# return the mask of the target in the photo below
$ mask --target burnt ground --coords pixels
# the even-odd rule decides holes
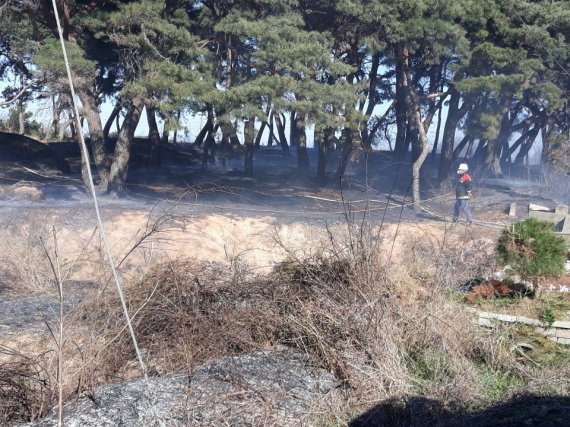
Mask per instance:
[[[195,214],[230,211],[248,216],[271,214],[283,220],[337,220],[348,207],[338,202],[350,202],[350,209],[357,213],[369,207],[371,217],[389,222],[403,219],[409,221],[421,221],[424,215],[416,215],[409,206],[411,199],[411,168],[409,162],[396,162],[389,153],[360,151],[349,166],[342,183],[334,176],[340,157],[335,153],[330,156],[326,179],[316,178],[316,152],[309,150],[311,168],[307,172],[297,169],[295,152],[285,157],[279,148],[265,148],[255,152],[254,159],[254,173],[251,177],[243,173],[243,160],[240,153],[223,154],[224,159],[211,159],[206,168],[201,167],[200,152],[190,144],[169,144],[163,153],[161,167],[147,167],[145,140],[136,140],[129,171],[126,196],[118,201],[99,194],[100,205],[120,210],[157,204],[176,204],[178,208]],[[0,134],[0,207],[4,213],[13,208],[21,209],[83,207],[92,203],[83,188],[79,172],[79,149],[74,142],[43,144],[18,135]],[[474,199],[471,204],[473,212],[481,220],[493,220],[489,213],[506,211],[511,203],[516,202],[520,208],[517,216],[524,217],[527,213],[526,208],[530,202],[552,207],[561,203],[570,204],[570,176],[550,177],[549,185],[541,182],[537,172],[531,169],[521,169],[515,174],[499,178],[487,177],[475,168],[472,172],[474,183]],[[453,200],[452,188],[454,176],[440,186],[435,180],[437,159],[430,156],[424,164],[421,183],[423,206],[440,215],[449,215]],[[403,210],[387,204],[389,194],[396,196],[407,205]],[[17,192],[16,187],[26,187],[26,191]]]
[[[338,156],[331,156],[328,167],[330,171],[324,180],[316,177],[316,152],[310,151],[311,168],[307,171],[297,169],[295,153],[285,157],[279,148],[266,148],[256,152],[254,158],[254,175],[248,176],[243,173],[243,160],[239,153],[227,155],[225,160],[214,159],[203,169],[199,151],[189,144],[169,145],[162,155],[163,164],[159,168],[147,166],[145,141],[137,141],[129,174],[126,197],[118,200],[99,194],[99,202],[104,216],[112,216],[138,210],[158,212],[173,208],[186,218],[196,218],[213,213],[243,218],[270,217],[281,223],[298,222],[317,225],[346,220],[346,216],[359,220],[366,216],[374,223],[384,223],[432,221],[450,215],[454,200],[451,181],[440,186],[435,184],[435,160],[430,157],[426,162],[421,183],[423,206],[428,210],[417,215],[409,205],[411,198],[411,176],[409,164],[395,162],[389,154],[380,152],[370,153],[360,152],[349,166],[342,182],[335,178]],[[79,150],[75,143],[59,143],[47,145],[16,135],[0,134],[0,227],[6,229],[23,224],[31,214],[48,215],[60,224],[70,224],[78,228],[94,227],[92,200],[83,189],[79,172]],[[552,207],[560,203],[569,203],[567,177],[546,188],[527,170],[527,179],[510,177],[494,178],[479,175],[476,168],[473,172],[475,197],[471,204],[476,220],[484,234],[485,227],[500,226],[527,217],[530,202]],[[17,333],[26,329],[43,329],[43,319],[57,309],[57,297],[8,295],[6,283],[0,283],[0,324],[4,332]],[[79,283],[72,304],[83,298],[86,285]],[[516,218],[506,214],[512,202],[518,205]]]

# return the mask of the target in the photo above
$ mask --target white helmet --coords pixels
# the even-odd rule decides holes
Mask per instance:
[[[468,171],[468,165],[465,163],[463,163],[459,165],[458,169],[458,173],[460,173]]]

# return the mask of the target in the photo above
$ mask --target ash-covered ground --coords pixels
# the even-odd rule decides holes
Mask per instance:
[[[310,149],[310,170],[298,169],[294,150],[287,156],[278,148],[264,148],[254,153],[254,175],[243,174],[243,158],[239,152],[225,155],[223,159],[212,159],[203,168],[200,151],[190,144],[169,144],[163,153],[160,167],[146,167],[145,140],[138,140],[132,155],[128,177],[126,197],[116,200],[99,194],[99,204],[110,209],[146,209],[157,204],[170,208],[175,204],[180,211],[190,214],[228,213],[246,216],[272,216],[281,221],[334,221],[343,218],[348,210],[355,215],[366,212],[374,219],[390,222],[423,220],[411,208],[411,166],[409,162],[395,161],[390,153],[359,151],[349,165],[342,181],[335,174],[341,156],[337,153],[330,154],[326,179],[316,177],[316,153]],[[4,160],[0,166],[0,217],[11,210],[88,208],[92,203],[81,183],[79,172],[79,148],[72,142],[43,145],[23,137],[15,141],[7,141],[5,136],[0,141],[0,151]],[[502,219],[487,214],[506,211],[514,201],[519,205],[517,216],[524,216],[529,202],[550,206],[570,202],[570,177],[550,173],[547,180],[535,168],[515,170],[500,178],[490,177],[473,164],[471,172],[474,182],[473,212],[482,220]],[[422,191],[422,206],[438,215],[449,216],[454,200],[453,190],[454,174],[444,184],[436,181],[437,158],[430,155],[423,166],[420,186]],[[393,204],[404,204],[403,209]]]
[[[290,155],[284,155],[280,148],[266,148],[256,151],[254,157],[254,175],[243,174],[243,157],[238,153],[222,159],[213,159],[203,168],[200,152],[190,144],[169,145],[163,152],[161,167],[146,167],[144,142],[138,141],[132,157],[125,197],[118,200],[98,193],[98,202],[115,256],[119,259],[153,227],[157,229],[125,263],[132,274],[159,260],[159,251],[170,258],[189,256],[216,261],[233,262],[238,259],[260,269],[269,269],[282,258],[285,244],[300,250],[327,244],[312,231],[348,222],[393,225],[405,224],[409,227],[447,227],[454,202],[453,185],[454,176],[441,185],[436,184],[436,158],[428,157],[422,172],[422,212],[416,213],[411,206],[411,168],[409,163],[396,162],[388,153],[359,151],[349,165],[342,181],[335,176],[339,155],[330,155],[326,179],[318,179],[316,173],[316,153],[310,149],[310,170],[298,170],[294,149]],[[19,278],[27,275],[19,270],[36,261],[27,259],[39,247],[40,238],[48,242],[56,232],[63,265],[69,266],[75,295],[85,296],[84,288],[103,278],[94,276],[94,267],[80,268],[72,264],[97,254],[87,249],[92,243],[96,224],[93,202],[82,185],[79,170],[79,149],[75,143],[55,143],[47,146],[23,137],[15,136],[11,139],[4,134],[0,141],[0,150],[5,161],[0,164],[0,230],[3,234],[4,254],[0,259],[0,294],[4,295],[0,309],[0,322],[5,332],[18,333],[30,325],[32,329],[43,328],[43,317],[49,316],[57,299],[54,287],[49,298],[40,288],[41,297],[26,295],[21,299],[13,279],[15,269]],[[490,178],[473,167],[474,197],[471,203],[476,222],[470,233],[471,238],[492,237],[504,225],[527,217],[529,202],[550,207],[568,202],[569,178],[563,176],[551,177],[550,182],[541,181],[533,170],[519,171],[517,177]],[[507,215],[513,202],[517,205],[515,217]],[[12,319],[15,311],[26,314],[16,322]]]

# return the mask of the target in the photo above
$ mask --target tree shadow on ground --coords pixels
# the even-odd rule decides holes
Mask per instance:
[[[401,427],[447,426],[451,427],[456,426],[499,426],[503,427],[512,426],[539,426],[543,427],[570,426],[570,397],[554,396],[522,395],[497,405],[475,412],[451,411],[443,407],[441,402],[419,396],[415,396],[405,399],[391,399],[376,406],[349,422],[349,427],[403,426]]]

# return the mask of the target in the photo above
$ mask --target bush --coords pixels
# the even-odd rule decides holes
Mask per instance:
[[[563,238],[555,234],[551,223],[530,218],[519,222],[502,231],[496,249],[497,261],[503,266],[510,265],[515,272],[527,279],[543,277],[556,277],[563,274],[566,257],[566,245]]]

